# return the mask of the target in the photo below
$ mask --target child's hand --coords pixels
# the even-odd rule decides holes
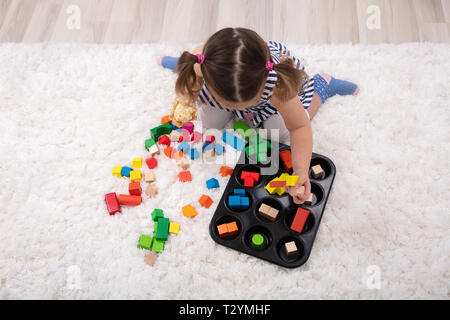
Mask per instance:
[[[290,187],[285,187],[287,188],[287,192],[291,195],[295,204],[301,204],[308,199],[311,190],[311,186],[308,174],[306,171],[305,173],[297,174],[293,174],[299,176],[296,186]]]

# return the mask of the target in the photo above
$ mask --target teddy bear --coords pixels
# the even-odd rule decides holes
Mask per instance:
[[[193,120],[197,120],[197,109],[195,104],[184,101],[178,100],[180,99],[175,99],[172,104],[173,106],[170,115],[172,122],[175,126],[180,127],[185,123]]]

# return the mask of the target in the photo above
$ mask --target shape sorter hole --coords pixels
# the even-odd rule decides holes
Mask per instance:
[[[231,211],[238,212],[243,212],[249,210],[252,206],[253,201],[251,195],[243,188],[236,188],[231,190],[224,199],[226,208]],[[238,207],[231,207],[229,202],[230,200],[230,196],[236,196],[234,191],[235,189],[242,190],[244,190],[244,195],[239,197],[243,197],[248,198],[248,206],[244,206],[240,208]]]
[[[237,182],[243,186],[245,182],[244,179],[241,179],[242,172],[244,171],[258,173],[259,175],[259,180],[254,182],[254,186],[255,186],[261,182],[261,170],[258,166],[254,165],[245,165],[239,170],[238,171],[236,176]]]
[[[214,233],[217,237],[222,239],[225,240],[232,240],[236,238],[240,235],[242,229],[242,225],[239,219],[235,217],[230,215],[226,215],[221,217],[215,222]],[[237,234],[232,235],[224,237],[220,237],[219,232],[217,227],[221,225],[230,223],[232,222],[236,222],[238,229],[238,230]]]
[[[306,220],[301,233],[299,233],[291,229],[291,225],[296,215],[298,207],[289,210],[286,215],[285,214],[284,221],[286,226],[289,230],[298,234],[304,234],[312,230],[313,227],[315,223],[315,219],[313,214],[310,212],[307,219]]]
[[[318,157],[311,159],[309,171],[309,175],[311,179],[320,180],[326,179],[331,173],[332,172],[332,168],[329,162],[325,159]],[[322,175],[316,178],[313,176],[311,167],[317,166],[315,165],[320,165],[323,171],[324,171]]]
[[[276,247],[278,255],[283,261],[288,262],[294,262],[299,260],[303,257],[304,253],[304,247],[302,242],[300,239],[290,236],[282,238],[279,242],[278,242]],[[294,253],[288,254],[286,250],[286,244],[290,243],[294,242],[296,250],[298,250]],[[289,247],[292,248],[292,244],[289,244]]]
[[[255,213],[258,219],[263,222],[269,223],[278,221],[282,215],[282,212],[283,208],[280,202],[272,197],[267,197],[260,201],[255,207]],[[275,216],[271,213],[260,213],[259,211],[263,204],[272,208],[278,210],[278,214],[275,219],[269,218]]]
[[[249,248],[253,250],[260,251],[264,250],[271,246],[272,242],[272,236],[268,229],[265,228],[261,226],[254,226],[247,230],[245,234],[245,243]],[[261,247],[259,248],[255,247],[252,241],[252,237],[256,235],[261,235],[263,239],[263,242]]]

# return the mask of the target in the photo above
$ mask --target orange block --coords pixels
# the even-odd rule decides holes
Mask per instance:
[[[228,236],[229,235],[228,233],[228,229],[227,224],[220,224],[222,225],[218,225],[217,228],[219,235],[220,238],[223,238]]]
[[[139,180],[135,182],[131,182],[129,185],[129,191],[130,195],[135,195],[140,196],[142,192],[142,191]]]
[[[281,151],[279,154],[281,159],[284,164],[285,169],[288,171],[292,169],[292,165],[291,152],[289,149],[288,149]]]
[[[168,122],[172,122],[171,121],[170,115],[165,115],[167,116],[163,116],[161,119],[161,124],[164,124]]]
[[[233,168],[227,166],[223,166],[220,168],[220,172],[223,177],[226,176],[228,176],[232,174],[233,170]]]
[[[177,150],[174,154],[173,152],[172,158],[176,160],[182,160],[180,159],[184,158],[184,154],[180,149],[178,152]]]
[[[237,224],[234,220],[233,222],[227,223],[228,235],[233,235],[237,234],[239,230],[238,229]]]
[[[137,195],[128,195],[120,194],[118,198],[119,204],[122,205],[126,205],[135,206],[140,205],[142,201],[142,197]]]
[[[178,176],[180,181],[183,182],[185,182],[192,181],[192,177],[190,171],[181,171],[183,172],[179,172]]]
[[[191,206],[189,205],[185,205],[187,206],[182,207],[182,211],[184,216],[187,217],[193,217],[197,215],[198,214],[195,209]]]
[[[168,158],[172,158],[172,152],[174,148],[172,147],[168,147],[164,149],[164,153]]]
[[[203,207],[208,208],[212,205],[213,201],[208,195],[205,195],[203,194],[198,201]]]

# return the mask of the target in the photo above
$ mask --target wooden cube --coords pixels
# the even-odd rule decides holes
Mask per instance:
[[[285,243],[285,249],[287,256],[290,256],[295,254],[299,251],[298,250],[294,241],[289,242]]]
[[[279,212],[280,211],[268,205],[263,203],[260,207],[259,210],[259,214],[268,219],[271,221],[275,221],[277,219]]]
[[[156,261],[158,257],[158,256],[155,252],[151,252],[144,256],[144,262],[150,266],[152,266]]]
[[[218,225],[217,228],[219,235],[220,238],[223,238],[228,236],[229,235],[228,230],[227,224],[220,224],[222,225]]]
[[[235,221],[231,222],[226,224],[228,232],[229,237],[230,236],[235,235],[239,232],[237,224]]]
[[[320,178],[324,173],[324,172],[321,166],[319,164],[314,166],[311,169],[312,176],[317,179],[318,178]]]
[[[180,159],[176,161],[178,166],[184,170],[186,170],[190,167],[190,163],[189,162],[186,158],[181,158],[183,159]]]
[[[151,154],[151,156],[157,155],[155,154],[160,154],[160,152],[158,146],[156,144],[152,145],[149,149],[149,153]]]
[[[152,198],[157,196],[158,194],[158,187],[154,184],[149,184],[145,192],[148,197]]]
[[[179,142],[181,135],[182,134],[178,131],[174,130],[170,133],[169,137],[172,142]]]
[[[310,195],[307,200],[305,200],[304,204],[307,205],[312,205],[313,195],[311,192]]]
[[[207,162],[211,162],[214,161],[215,157],[215,153],[214,149],[209,149],[204,152],[204,156]]]
[[[146,172],[144,176],[144,178],[145,182],[146,182],[150,183],[155,181],[155,176],[153,172]]]

